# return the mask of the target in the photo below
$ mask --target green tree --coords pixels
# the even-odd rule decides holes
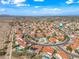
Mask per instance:
[[[72,52],[72,48],[69,46],[66,47],[66,49],[71,52]]]

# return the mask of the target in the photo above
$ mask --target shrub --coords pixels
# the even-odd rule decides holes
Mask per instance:
[[[6,54],[5,50],[4,49],[0,49],[0,56],[2,56]]]

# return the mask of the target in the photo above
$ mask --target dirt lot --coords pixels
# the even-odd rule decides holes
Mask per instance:
[[[5,43],[6,40],[8,40],[8,36],[10,31],[9,21],[7,20],[0,20],[0,49],[3,49],[6,44]],[[0,56],[0,59],[5,59],[5,56]]]
[[[0,48],[3,48],[4,44],[3,45],[4,41],[8,38],[5,37],[9,34],[10,29],[9,31],[10,26],[9,26],[8,22],[6,22],[0,21]]]

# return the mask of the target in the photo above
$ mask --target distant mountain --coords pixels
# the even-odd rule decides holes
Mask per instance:
[[[0,17],[13,17],[15,15],[7,15],[4,14],[0,15]]]

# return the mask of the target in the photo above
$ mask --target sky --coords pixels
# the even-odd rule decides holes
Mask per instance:
[[[0,15],[8,15],[23,16],[79,16],[79,0],[0,0]]]

